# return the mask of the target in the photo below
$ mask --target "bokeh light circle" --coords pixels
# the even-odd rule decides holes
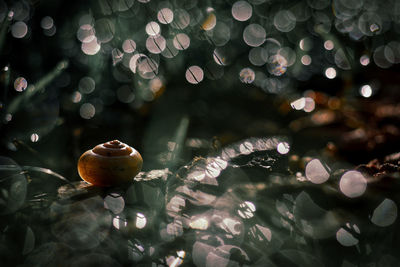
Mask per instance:
[[[233,18],[239,21],[246,21],[251,18],[252,14],[252,6],[246,1],[238,1],[233,4],[231,11]]]
[[[243,38],[246,44],[253,47],[257,47],[261,45],[265,42],[266,36],[266,32],[264,28],[261,25],[257,24],[250,24],[244,29],[243,34]]]
[[[186,71],[186,72],[185,76],[187,81],[192,84],[196,84],[200,83],[203,79],[204,77],[204,73],[202,69],[198,66],[190,66]]]
[[[25,90],[26,90],[26,89],[28,85],[28,84],[25,78],[23,77],[18,77],[14,82],[14,89],[19,92],[21,92]]]
[[[157,16],[158,21],[163,24],[168,24],[172,22],[174,17],[173,11],[171,9],[167,8],[163,8],[158,11]]]
[[[342,193],[348,197],[353,198],[363,195],[366,190],[367,186],[367,181],[366,179],[360,172],[356,171],[349,171],[345,173],[344,173],[340,180],[339,186]]]
[[[28,31],[28,28],[25,22],[21,21],[17,21],[19,22],[15,22],[11,27],[11,33],[14,38],[24,38]]]

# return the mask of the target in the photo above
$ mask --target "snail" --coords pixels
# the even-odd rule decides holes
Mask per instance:
[[[139,152],[133,148],[117,140],[113,140],[96,146],[92,149],[87,151],[80,156],[78,163],[78,172],[81,178],[87,182],[94,185],[104,187],[123,184],[132,181],[135,176],[139,173],[142,167],[143,160]]]

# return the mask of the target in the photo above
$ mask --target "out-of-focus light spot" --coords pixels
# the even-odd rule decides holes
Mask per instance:
[[[125,228],[127,225],[127,220],[118,216],[117,216],[113,218],[113,225],[116,229],[120,230]]]
[[[213,58],[214,60],[218,65],[225,66],[230,64],[229,54],[224,50],[220,48],[217,47],[214,51],[213,54]]]
[[[184,258],[186,254],[185,251],[181,250],[179,251],[177,251],[177,253],[178,257],[183,258]]]
[[[303,110],[306,112],[312,112],[315,108],[315,100],[310,97],[303,97],[296,100],[291,103],[291,107],[296,110]]]
[[[255,74],[253,70],[249,68],[245,68],[241,70],[239,74],[239,78],[242,83],[251,84],[255,79]]]
[[[345,229],[344,228],[340,228],[337,232],[336,234],[336,238],[338,242],[342,245],[347,247],[357,245],[359,241],[358,239],[353,236],[353,234],[352,234]],[[360,231],[357,225],[354,224],[353,227],[356,233],[360,233]],[[348,224],[347,224],[348,226],[350,225]]]
[[[288,143],[286,142],[280,142],[279,144],[278,142],[277,149],[278,153],[282,154],[286,154],[290,151],[290,147]]]
[[[328,40],[324,42],[324,48],[327,50],[332,50],[334,47],[334,43],[330,40]]]
[[[386,198],[374,211],[371,220],[371,222],[378,226],[382,227],[386,227],[392,225],[395,221],[397,218],[398,211],[396,203],[392,200]]]
[[[41,23],[40,23],[42,28],[48,30],[52,28],[54,24],[54,23],[53,19],[49,16],[47,16],[42,18]]]
[[[168,24],[172,22],[174,17],[174,15],[171,9],[167,8],[162,8],[162,9],[158,11],[157,16],[159,22],[163,24]]]
[[[298,110],[302,110],[305,106],[305,98],[303,97],[301,98],[300,98],[294,101],[290,104],[293,109]]]
[[[303,65],[307,65],[306,66],[311,64],[312,60],[310,56],[308,55],[304,55],[303,57],[302,55],[301,61]]]
[[[294,29],[296,25],[296,18],[294,14],[291,11],[287,10],[282,10],[280,11],[279,11],[275,14],[273,22],[276,29],[282,32],[288,32]]]
[[[363,97],[368,98],[372,96],[373,91],[370,85],[363,85],[360,89],[360,93]]]
[[[284,74],[285,73],[287,69],[288,63],[287,59],[283,56],[279,54],[277,54],[270,57],[269,56],[267,67],[268,71],[272,74],[276,76],[280,76]]]
[[[12,114],[9,113],[5,115],[5,120],[6,122],[10,122],[12,119]]]
[[[330,79],[334,79],[336,76],[336,72],[335,68],[331,67],[330,67],[326,69],[325,72],[325,76]]]
[[[279,55],[285,59],[286,60],[285,65],[288,67],[294,64],[296,60],[296,54],[293,49],[292,49],[289,47],[283,47],[279,49],[277,55]]]
[[[32,142],[38,142],[39,140],[39,135],[37,133],[33,133],[33,135],[32,133],[30,137],[31,141]]]
[[[370,63],[370,59],[368,55],[364,55],[360,57],[360,64],[364,66],[366,66]]]
[[[125,53],[133,53],[136,49],[136,44],[133,40],[129,39],[126,39],[123,43],[122,48]]]
[[[93,105],[89,103],[84,103],[80,108],[80,116],[85,119],[90,119],[94,116],[96,111],[94,106]]]
[[[395,55],[391,47],[387,45],[383,45],[376,48],[373,54],[373,57],[375,64],[381,68],[389,68],[395,61]]]
[[[21,21],[19,21],[15,23],[11,26],[11,33],[14,38],[24,38],[28,31],[28,28],[25,22]]]
[[[123,57],[123,53],[117,48],[113,48],[111,52],[112,59],[113,63],[113,67],[114,66],[118,63],[122,61]]]
[[[268,58],[268,54],[267,50],[261,47],[254,47],[256,48],[252,48],[249,52],[249,60],[253,65],[257,66],[261,66],[265,64],[267,62]]]
[[[173,39],[173,44],[175,48],[179,50],[183,50],[187,49],[190,45],[190,40],[189,36],[184,33],[178,33]]]
[[[176,56],[179,52],[179,50],[174,47],[173,43],[173,39],[168,39],[167,38],[166,43],[167,41],[166,48],[162,53],[163,56],[167,58],[172,58]]]
[[[305,97],[305,105],[303,109],[306,112],[312,112],[315,108],[315,102],[313,98],[309,97]]]
[[[379,25],[375,23],[374,23],[370,25],[370,31],[373,33],[379,31],[380,29]]]
[[[212,32],[213,33],[209,33],[212,35],[211,38],[212,41],[215,46],[220,47],[225,45],[230,41],[231,37],[231,28],[227,24],[222,21],[218,21],[218,22]]]
[[[229,217],[223,219],[221,224],[220,225],[225,231],[233,235],[240,235],[242,230],[241,223],[241,222],[233,218],[229,218]]]
[[[71,99],[73,103],[79,103],[81,101],[82,97],[81,93],[77,91],[76,91],[72,94]]]
[[[212,12],[211,10],[208,15],[202,23],[201,26],[202,29],[206,31],[212,30],[216,25],[217,20],[212,8]]]
[[[215,178],[219,176],[221,172],[221,168],[218,165],[214,164],[208,164],[206,168],[206,172],[204,173],[208,176],[206,177]]]
[[[81,48],[82,52],[86,54],[87,55],[94,55],[98,53],[101,47],[99,43],[98,45],[97,38],[93,38],[93,40],[89,42],[82,43]]]
[[[256,210],[256,206],[251,202],[250,201],[246,201],[242,203],[239,206],[238,212],[239,216],[245,219],[248,219],[254,217],[254,214]]]
[[[299,46],[301,50],[306,51],[310,51],[312,49],[313,45],[312,41],[311,39],[306,37],[306,38],[301,39],[299,43]]]
[[[142,229],[146,226],[147,222],[147,220],[144,214],[140,213],[137,213],[136,216],[136,220],[135,222],[136,228],[141,229]]]
[[[183,262],[183,261],[180,257],[168,256],[170,257],[166,257],[165,261],[166,261],[167,266],[172,267],[176,267],[180,266]]]
[[[138,65],[139,58],[144,57],[146,57],[146,55],[141,53],[136,53],[138,54],[134,54],[130,59],[129,63],[129,67],[133,73],[136,73],[137,69],[137,65]]]
[[[250,24],[244,29],[243,34],[243,38],[246,44],[253,47],[257,47],[261,45],[265,42],[266,38],[266,32],[264,28],[261,25],[257,24]]]
[[[12,11],[9,11],[7,16],[8,18],[8,20],[12,20],[12,19],[14,16],[14,11],[10,10]]]
[[[95,21],[95,27],[96,37],[99,43],[105,43],[109,42],[114,38],[115,30],[115,23],[112,19],[103,17]]]
[[[344,174],[343,175],[340,180],[339,186],[342,193],[348,197],[353,198],[361,196],[366,190],[367,186],[367,182],[366,178],[359,172],[357,171],[349,171]]]
[[[314,159],[309,162],[308,162],[306,166],[305,171],[306,178],[315,184],[321,184],[325,182],[329,179],[330,176],[328,171],[326,167],[322,164],[320,160],[316,159]]]
[[[163,91],[165,88],[165,87],[164,83],[162,79],[158,77],[156,77],[150,81],[149,86],[150,84],[149,88],[153,93],[155,96],[159,96]]]
[[[253,147],[252,143],[248,142],[243,142],[245,143],[240,144],[239,149],[241,154],[247,155],[253,152],[254,151],[254,147]]]
[[[192,84],[197,84],[202,81],[204,77],[204,73],[202,69],[198,66],[190,66],[186,71],[186,72],[185,76],[187,81]]]
[[[238,1],[233,4],[231,11],[233,18],[239,21],[246,21],[251,18],[252,14],[252,6],[246,1]]]
[[[137,66],[138,72],[141,77],[145,79],[151,79],[155,77],[157,75],[158,71],[158,64],[155,59],[152,58],[147,56],[142,56],[138,58],[137,62]]]
[[[205,173],[203,170],[199,170],[197,171],[193,171],[188,175],[188,179],[193,179],[197,181],[202,181],[205,177],[206,174]]]
[[[81,93],[88,94],[92,93],[95,89],[95,82],[93,78],[89,77],[86,76],[86,77],[81,78],[79,82],[79,90]]]
[[[156,36],[149,36],[146,41],[146,47],[148,51],[154,54],[158,54],[162,52],[166,47],[166,41],[164,37],[160,35]]]
[[[205,218],[203,217],[192,220],[189,224],[189,226],[193,229],[202,230],[206,230],[208,228],[209,224],[208,220]]]
[[[161,29],[158,23],[154,21],[152,21],[148,23],[145,28],[147,34],[151,36],[155,36],[161,33]]]
[[[271,241],[272,237],[272,233],[270,229],[266,227],[256,224],[255,226],[250,228],[250,232],[253,237],[260,241],[264,241],[266,240]]]
[[[18,77],[14,82],[14,89],[19,92],[21,92],[25,90],[27,88],[28,84],[25,78],[21,77]]]
[[[77,39],[84,43],[89,43],[93,41],[96,37],[95,36],[95,32],[93,26],[89,24],[85,24],[81,25],[77,32]]]

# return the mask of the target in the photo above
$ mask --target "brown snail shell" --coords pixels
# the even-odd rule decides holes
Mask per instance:
[[[122,184],[133,181],[133,178],[141,171],[143,160],[139,152],[133,148],[117,140],[113,140],[96,146],[96,147],[83,153],[78,162],[78,172],[81,178],[87,182],[97,186],[105,187]]]

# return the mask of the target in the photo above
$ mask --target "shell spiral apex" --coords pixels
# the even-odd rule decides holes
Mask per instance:
[[[117,185],[132,182],[134,177],[140,172],[143,163],[143,159],[138,151],[128,145],[117,140],[113,140],[96,146],[94,148],[83,153],[78,162],[78,173],[82,179],[94,185],[103,187]]]

